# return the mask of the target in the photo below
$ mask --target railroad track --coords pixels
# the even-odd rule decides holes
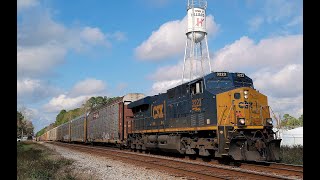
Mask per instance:
[[[303,175],[303,166],[297,165],[286,164],[280,163],[262,163],[265,165],[263,165],[243,163],[241,165],[241,168],[252,169],[256,171],[261,171],[279,174],[281,174],[285,176],[290,176],[300,178],[302,179]]]
[[[244,169],[242,164],[241,167],[235,167],[210,163],[201,162],[184,160],[176,158],[166,157],[155,155],[144,154],[140,153],[117,150],[105,147],[99,147],[87,146],[75,144],[70,144],[54,142],[53,144],[69,148],[83,152],[104,156],[112,159],[119,160],[152,169],[162,170],[169,173],[176,175],[178,177],[186,177],[200,179],[267,179],[302,179],[302,175],[300,176],[296,175],[280,174],[279,171],[275,172],[276,167],[274,167],[272,172],[265,169],[264,171],[258,170],[256,166],[249,165],[248,163]],[[276,165],[272,165],[271,167]]]
[[[239,167],[243,169],[247,169],[262,172],[267,172],[275,174],[280,174],[284,176],[296,177],[297,178],[302,179],[303,175],[303,166],[301,165],[296,165],[280,163],[264,162],[252,162],[250,163],[246,162],[242,161],[244,162],[230,162],[226,164],[229,166]],[[215,164],[224,164],[218,161],[210,161],[204,163]],[[195,159],[203,162],[203,160]]]

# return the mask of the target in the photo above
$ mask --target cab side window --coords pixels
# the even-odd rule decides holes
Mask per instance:
[[[203,83],[202,82],[204,81],[198,81],[198,82],[191,84],[190,89],[191,89],[191,93],[192,95],[197,94],[203,93]]]

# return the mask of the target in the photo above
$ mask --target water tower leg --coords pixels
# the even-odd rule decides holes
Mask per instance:
[[[207,56],[209,63],[210,73],[212,72],[211,65],[211,61],[210,63],[211,60],[210,59],[208,47],[207,39],[207,35],[205,35],[205,39],[207,52]]]
[[[182,77],[182,83],[183,85],[184,76],[185,68],[186,56],[188,41],[188,39],[186,39],[185,47],[184,60],[183,68]]]

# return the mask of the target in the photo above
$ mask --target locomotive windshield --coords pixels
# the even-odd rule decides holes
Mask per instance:
[[[216,79],[211,79],[207,80],[207,89],[224,89],[232,87],[233,85],[231,80],[227,78],[228,79],[224,78],[218,78]]]
[[[206,81],[206,89],[211,92],[214,93],[218,93],[222,92],[236,88],[241,87],[249,87],[254,88],[253,85],[252,79],[246,76],[245,74],[241,73],[237,73],[219,72],[215,72],[217,73],[212,73],[207,76]]]

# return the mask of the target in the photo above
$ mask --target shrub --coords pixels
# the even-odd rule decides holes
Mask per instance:
[[[303,146],[301,145],[295,145],[293,146],[281,146],[280,151],[281,162],[283,163],[290,164],[303,165]]]

